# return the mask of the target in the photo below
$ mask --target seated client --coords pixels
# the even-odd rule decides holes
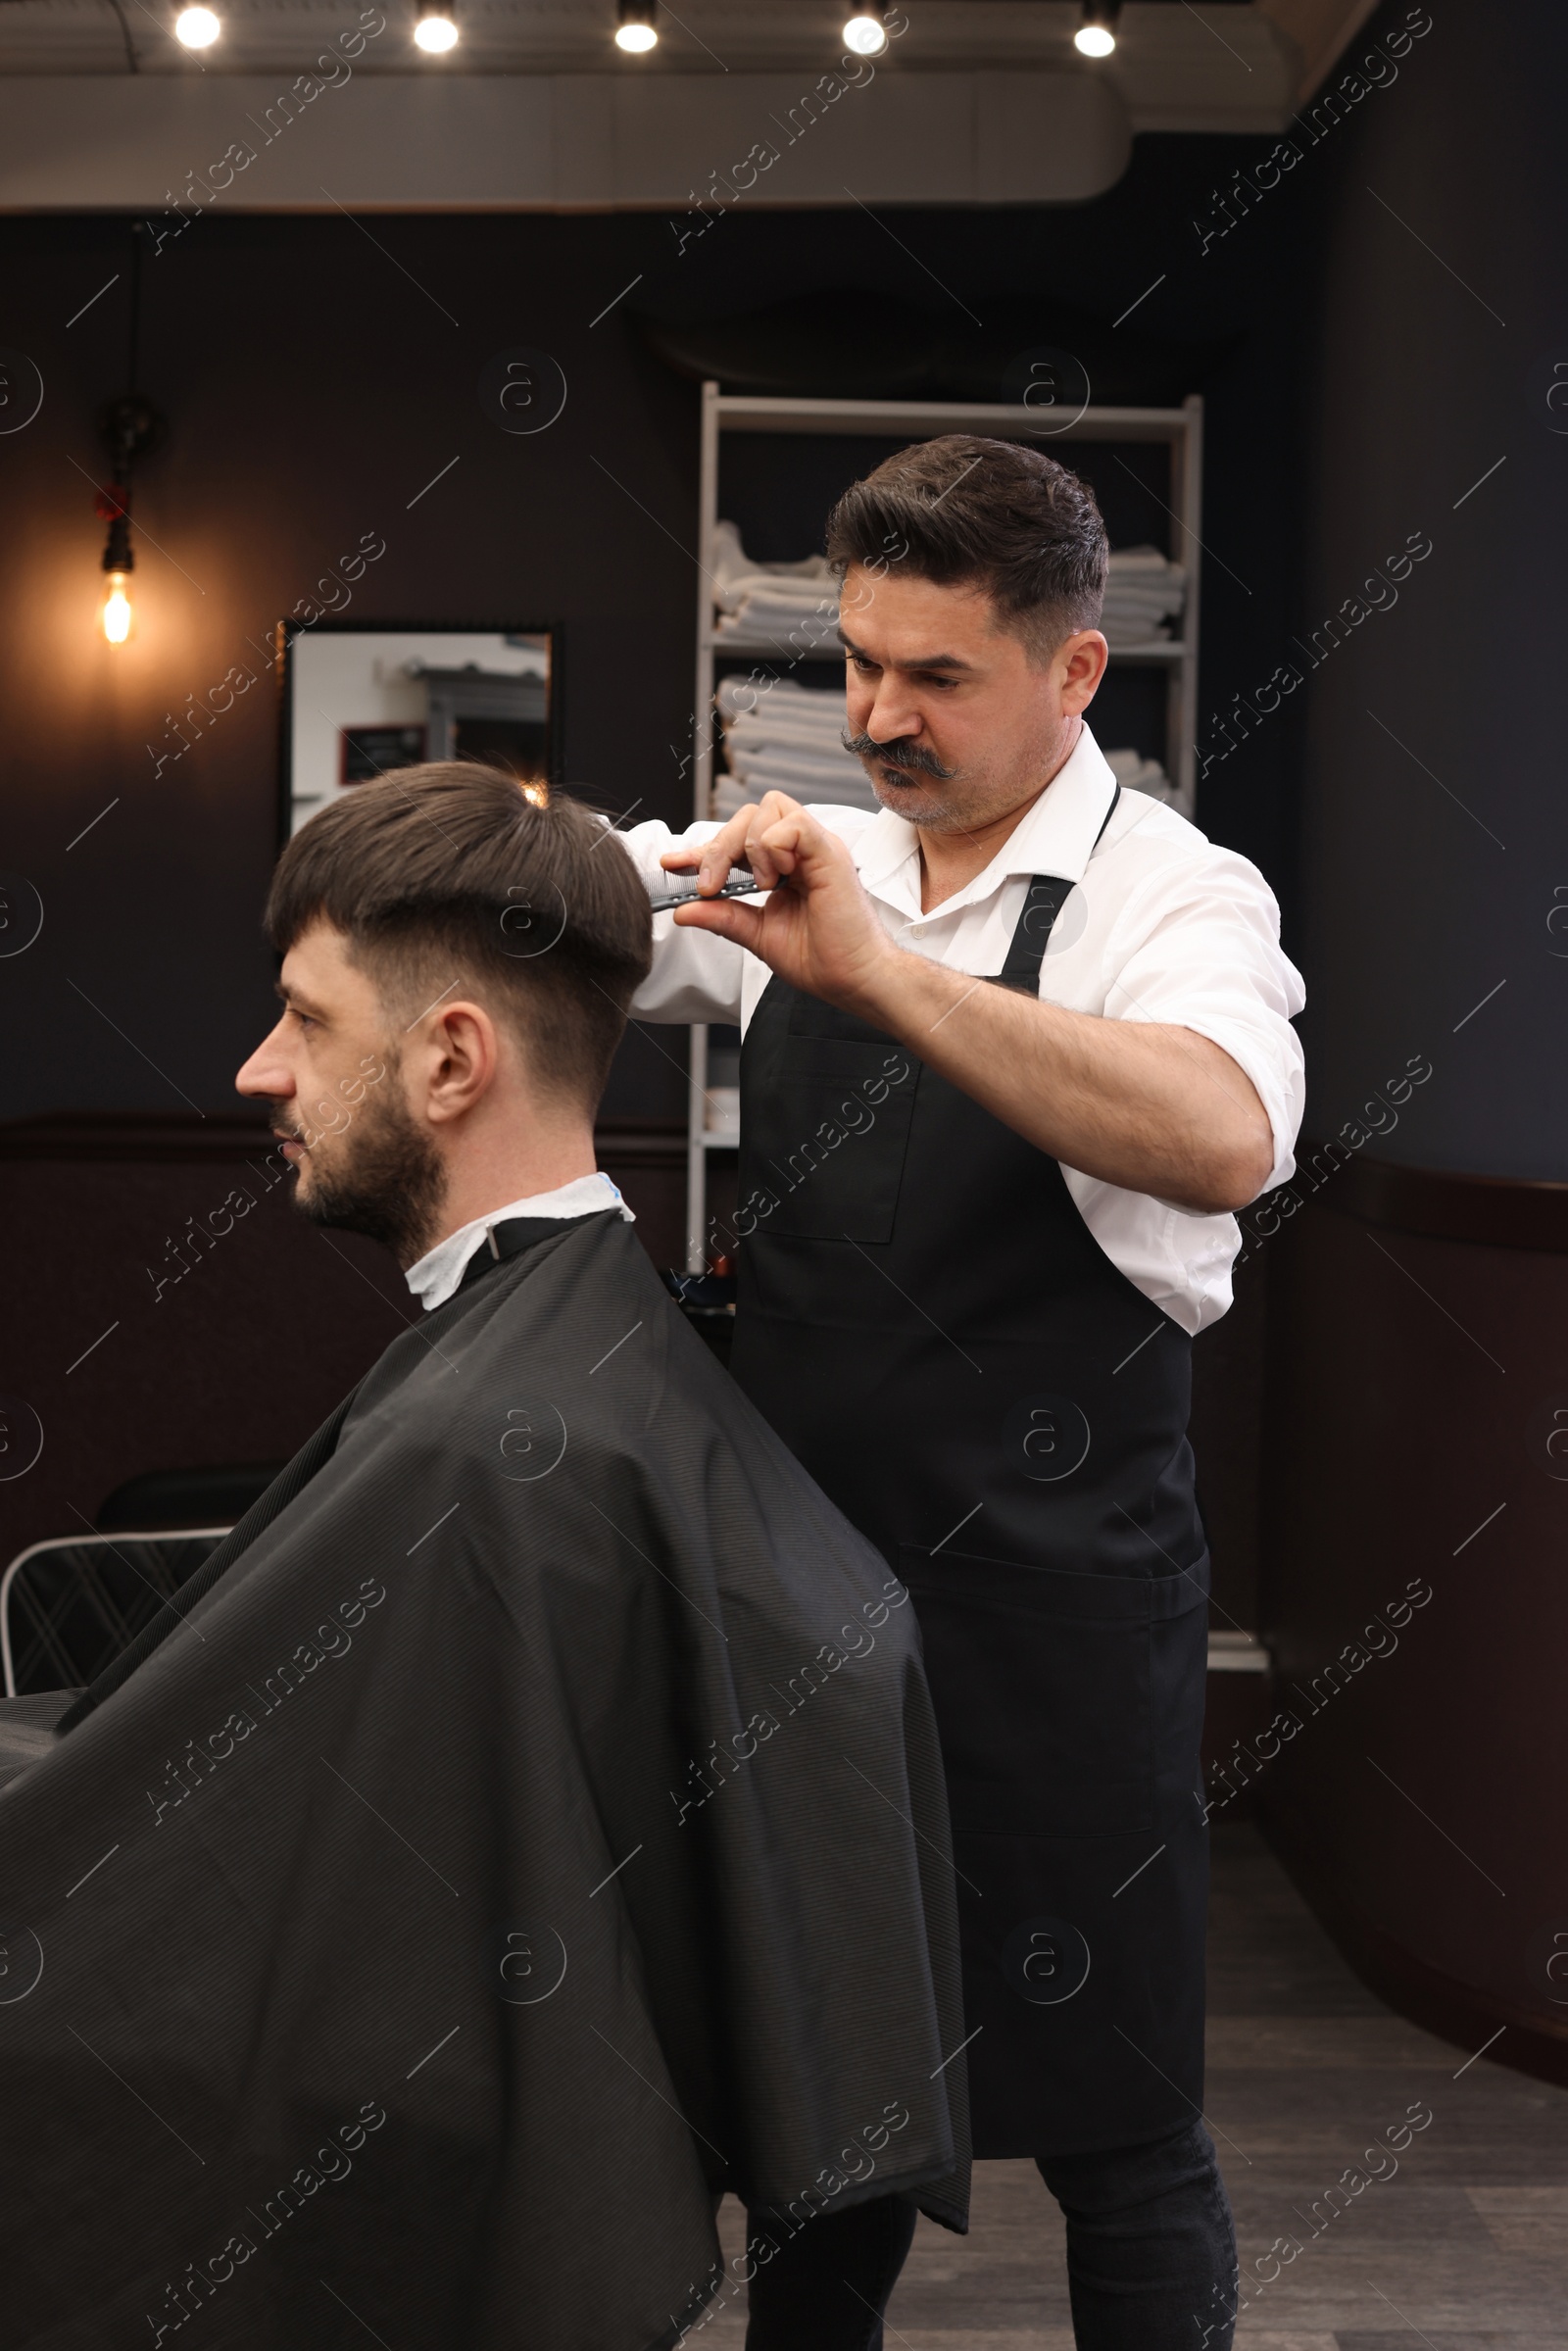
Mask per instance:
[[[271,1105],[307,1217],[376,1237],[395,1253],[422,1309],[176,1597],[89,1690],[0,1706],[0,2286],[9,2351],[139,2343],[245,2351],[647,2351],[689,2334],[715,2293],[753,2282],[752,2343],[783,2351],[811,2270],[848,2279],[839,2344],[868,2346],[916,2206],[961,2229],[967,2176],[953,1886],[939,1761],[907,1595],[729,1382],[664,1294],[593,1150],[592,1117],[651,946],[645,887],[592,815],[564,798],[537,808],[503,774],[450,763],[368,783],[314,818],[282,855],[267,910],[284,1010],[237,1083]],[[749,2206],[748,2251],[725,2279],[713,2227],[720,2190]]]

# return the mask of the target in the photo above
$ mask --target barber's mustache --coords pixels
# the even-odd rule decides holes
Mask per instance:
[[[886,744],[878,744],[865,732],[853,736],[846,730],[841,739],[847,751],[859,758],[873,760],[884,766],[914,771],[940,781],[954,781],[958,771],[942,764],[931,752],[916,743],[903,739],[896,739]]]

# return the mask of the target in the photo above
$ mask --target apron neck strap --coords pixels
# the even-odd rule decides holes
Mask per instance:
[[[1068,895],[1076,885],[1060,876],[1037,875],[1033,877],[1002,971],[996,976],[998,984],[1037,993],[1043,957],[1055,921]],[[1092,857],[1119,803],[1121,788],[1118,782],[1091,852]]]

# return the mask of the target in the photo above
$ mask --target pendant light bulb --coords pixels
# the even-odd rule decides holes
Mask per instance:
[[[221,30],[220,20],[212,9],[201,5],[191,5],[182,9],[176,18],[174,25],[175,34],[182,44],[192,49],[204,49],[216,41]]]
[[[1083,21],[1074,37],[1074,44],[1079,53],[1092,59],[1102,59],[1112,54],[1116,47],[1116,27],[1120,13],[1120,0],[1084,0]]]
[[[842,37],[849,50],[862,56],[877,56],[887,47],[888,37],[880,9],[862,4],[843,25]]]
[[[452,9],[444,0],[422,0],[414,39],[421,49],[430,54],[444,54],[456,46],[460,36]]]
[[[113,477],[98,488],[93,506],[98,520],[109,526],[100,563],[105,584],[98,621],[107,644],[122,645],[132,635],[134,616],[128,582],[136,562],[131,541],[131,510],[134,471],[139,459],[158,447],[164,436],[164,419],[143,394],[133,389],[109,402],[98,415],[97,425],[113,467]],[[140,317],[140,245],[133,227],[131,263],[131,325],[128,376],[134,386]]]
[[[656,0],[617,0],[617,24],[614,37],[617,47],[627,54],[638,55],[646,54],[655,48],[659,39]]]
[[[133,612],[128,593],[127,573],[116,569],[108,575],[106,593],[99,617],[105,638],[112,646],[124,643],[132,633]]]

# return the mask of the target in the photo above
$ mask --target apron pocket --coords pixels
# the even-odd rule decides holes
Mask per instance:
[[[767,1186],[779,1202],[758,1228],[769,1234],[806,1239],[884,1244],[892,1240],[920,1065],[883,1046],[844,1042],[811,1045],[808,1075],[793,1039],[788,1041],[763,1137],[747,1137],[746,1158],[753,1183]]]
[[[1043,1837],[1117,1835],[1150,1830],[1156,1819],[1151,1653],[1153,1619],[1171,1608],[1162,1581],[1074,1574],[902,1546],[899,1565],[914,1598],[947,1772],[953,1826],[956,1833]]]

